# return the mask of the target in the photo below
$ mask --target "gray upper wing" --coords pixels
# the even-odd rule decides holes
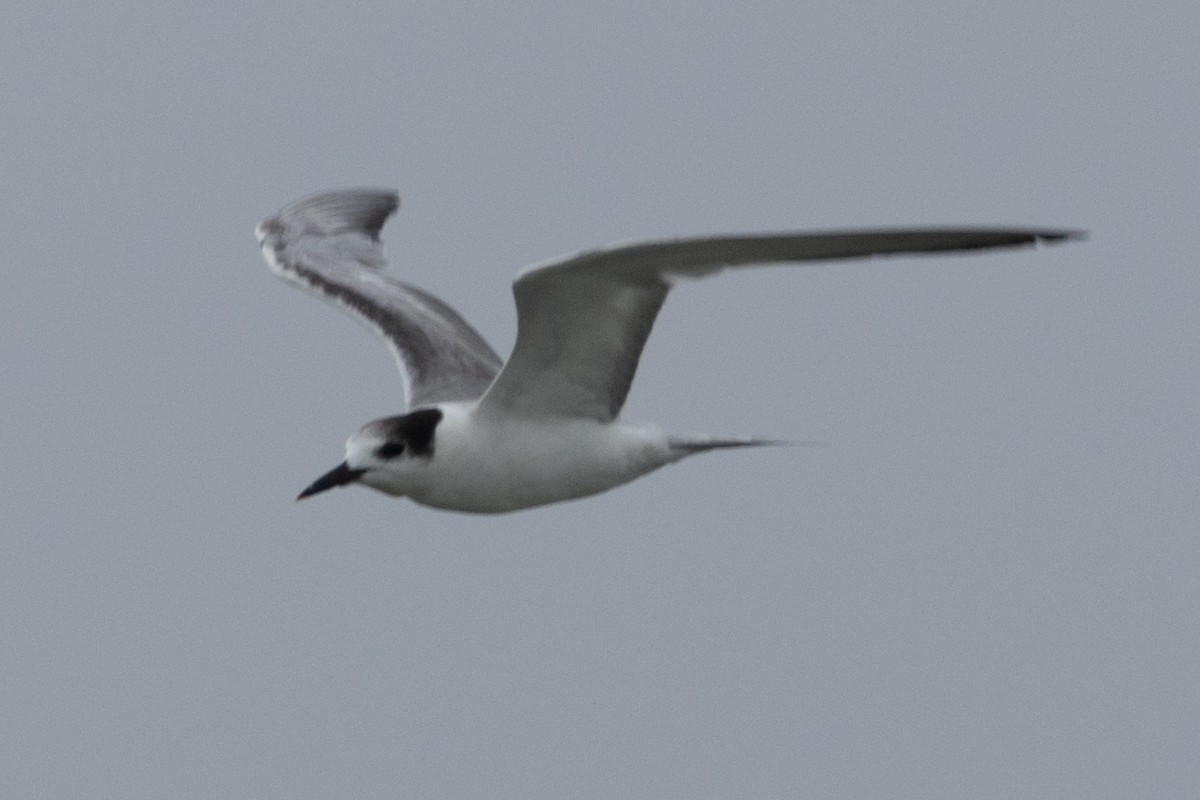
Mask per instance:
[[[627,396],[644,345],[674,279],[702,277],[726,268],[782,262],[808,262],[884,255],[976,250],[1027,245],[1082,237],[1078,232],[1064,230],[963,228],[830,232],[711,237],[615,245],[536,265],[522,272],[513,287],[518,313],[518,334],[512,355],[478,407],[481,413],[532,416],[568,416],[610,420],[617,416]]]
[[[406,404],[411,407],[444,401],[473,400],[482,395],[500,368],[501,360],[481,336],[453,309],[427,292],[384,275],[386,262],[379,236],[382,226],[400,205],[395,192],[374,190],[347,190],[314,195],[290,205],[257,227],[256,234],[271,270],[288,281],[335,304],[384,337],[397,360],[404,380]]]

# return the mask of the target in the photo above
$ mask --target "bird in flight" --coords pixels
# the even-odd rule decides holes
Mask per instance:
[[[365,189],[327,192],[296,201],[259,225],[255,231],[268,265],[282,278],[341,307],[386,340],[401,370],[407,413],[369,422],[347,440],[344,461],[304,489],[297,499],[355,482],[435,508],[474,513],[508,512],[600,493],[691,455],[712,450],[774,444],[763,439],[673,434],[652,426],[629,424],[619,416],[655,318],[674,282],[753,265],[853,259],[880,255],[980,250],[1083,238],[1073,230],[1010,228],[943,228],[710,236],[611,245],[529,266],[513,282],[519,330],[511,356],[504,362],[458,312],[428,292],[388,276],[379,232],[400,204],[396,192]]]

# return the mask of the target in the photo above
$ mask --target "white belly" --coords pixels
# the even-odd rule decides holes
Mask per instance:
[[[498,423],[478,419],[468,413],[447,415],[438,428],[432,458],[415,461],[401,485],[383,486],[372,480],[365,480],[381,490],[404,495],[421,504],[446,509],[480,513],[506,512],[595,494],[627,482],[680,458],[682,454],[671,450],[663,433],[655,429],[583,420],[508,420]]]

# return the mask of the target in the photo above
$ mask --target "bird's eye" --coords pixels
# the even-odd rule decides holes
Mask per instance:
[[[386,442],[379,447],[376,452],[379,457],[385,459],[391,459],[400,455],[404,452],[405,446],[402,442]]]

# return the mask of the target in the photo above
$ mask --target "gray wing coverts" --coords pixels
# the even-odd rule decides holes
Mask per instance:
[[[610,246],[547,262],[525,270],[513,286],[518,313],[518,337],[506,367],[480,402],[480,411],[533,416],[560,415],[610,420],[616,417],[625,401],[643,348],[656,316],[675,278],[700,278],[728,268],[775,263],[796,263],[892,255],[976,250],[1027,245],[1083,237],[1080,232],[1037,229],[942,228],[707,237]]]
[[[409,408],[444,401],[470,401],[482,396],[503,362],[481,336],[452,308],[423,290],[386,276],[382,271],[386,265],[378,234],[387,219],[399,207],[399,197],[391,191],[356,190],[321,194],[298,201],[259,225],[256,232],[269,265],[279,276],[343,308],[386,339],[401,368]]]
[[[270,267],[285,279],[344,308],[387,340],[401,366],[409,408],[444,401],[479,401],[479,413],[536,417],[558,416],[612,420],[620,413],[657,314],[675,279],[704,277],[724,269],[760,264],[809,262],[891,255],[980,250],[1083,238],[1081,231],[1009,228],[932,228],[704,237],[608,246],[546,262],[524,270],[513,286],[518,315],[518,334],[512,355],[501,372],[501,359],[457,312],[427,292],[386,276],[379,230],[400,203],[394,191],[354,190],[320,194],[294,203],[260,225],[256,232]]]

